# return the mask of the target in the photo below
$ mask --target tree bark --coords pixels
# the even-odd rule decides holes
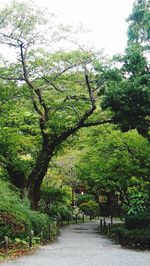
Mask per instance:
[[[34,167],[31,173],[28,178],[28,197],[31,203],[31,208],[35,210],[37,209],[39,200],[40,200],[40,190],[42,182],[47,172],[48,167],[55,148],[55,146],[53,147],[49,147],[48,144],[43,144],[42,150],[41,150],[37,159]]]

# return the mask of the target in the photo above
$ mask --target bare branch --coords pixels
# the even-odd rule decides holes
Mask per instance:
[[[2,44],[9,45],[7,46],[19,47],[19,45],[14,44],[10,42],[6,42],[1,40],[0,43]]]
[[[17,29],[18,30],[21,26],[21,19],[17,27],[13,29],[10,35],[8,36],[13,37],[13,35]],[[21,33],[22,33],[22,32],[21,31]]]
[[[80,119],[79,113],[78,112],[76,108],[74,107],[76,106],[71,105],[72,108],[76,115],[77,115],[78,119]]]
[[[44,140],[47,140],[47,134],[45,132],[46,127],[46,123],[48,119],[48,115],[49,111],[43,99],[41,92],[39,88],[35,88],[31,82],[29,78],[28,71],[26,64],[26,63],[27,47],[26,48],[24,52],[24,50],[23,43],[20,44],[21,59],[24,76],[26,82],[29,87],[30,88],[31,88],[33,93],[36,93],[38,100],[38,102],[43,109],[44,112],[42,112],[40,108],[39,108],[35,98],[32,95],[32,100],[33,106],[35,110],[40,116],[40,120],[39,120],[41,132]]]
[[[70,95],[72,96],[67,96],[64,100],[65,103],[67,100],[83,100],[87,102],[90,102],[89,98],[85,97],[87,96],[81,95]]]
[[[22,45],[24,41],[24,46],[28,47],[30,44],[34,42],[34,41],[37,37],[39,33],[37,33],[29,39],[28,43],[27,40],[25,40],[22,36],[23,31],[20,31],[20,33],[18,37],[14,37],[14,34],[17,29],[20,28],[21,24],[21,23],[20,21],[20,26],[19,24],[16,28],[15,27],[9,35],[6,34],[1,32],[0,35],[6,39],[6,41],[1,40],[2,45],[3,44],[6,44],[10,46],[19,47],[21,43]],[[16,42],[15,43],[11,42],[12,41]],[[10,39],[11,41],[9,41]]]
[[[11,81],[24,81],[26,80],[22,77],[17,77],[19,78],[13,77],[8,77],[0,76],[0,79]]]
[[[39,102],[40,104],[43,108],[45,113],[45,118],[47,121],[48,115],[48,109],[42,97],[40,89],[36,88],[34,88],[34,87],[29,79],[28,71],[26,65],[25,60],[27,52],[27,48],[26,48],[24,53],[23,51],[23,43],[20,44],[21,56],[22,66],[23,68],[24,78],[29,87],[35,92],[38,97]]]
[[[3,23],[7,17],[11,12],[7,12],[5,16],[2,18],[1,19],[3,20],[0,21],[0,25],[3,24]]]
[[[83,123],[82,127],[88,127],[100,125],[109,123],[113,123],[113,120],[111,119],[107,119],[109,120],[104,120],[100,121],[102,120],[98,121],[94,121],[87,123]]]
[[[37,73],[38,75],[50,85],[51,85],[57,90],[60,92],[64,92],[62,90],[57,87],[54,83],[55,80],[63,74],[69,70],[77,66],[77,64],[73,64],[75,65],[71,65],[64,69],[60,72],[58,73],[51,79],[50,80],[45,77],[40,75]]]
[[[95,105],[95,99],[93,93],[93,91],[90,85],[89,79],[87,74],[85,74],[85,76],[86,86],[87,86],[90,99],[91,103],[94,108]]]
[[[34,108],[37,113],[42,117],[43,114],[40,109],[39,109],[35,99],[33,98],[35,97],[31,97],[31,100]]]
[[[51,85],[55,90],[60,92],[63,93],[64,91],[59,88],[57,87],[59,86],[57,86],[53,83],[47,85],[50,86]]]
[[[2,33],[0,33],[0,36],[1,34],[4,38],[12,40],[18,43],[18,45],[12,43],[12,46],[18,46],[18,48],[21,42],[18,38],[13,37],[11,34],[9,35]],[[3,43],[5,43],[4,40]],[[7,45],[7,40],[6,43]],[[10,43],[11,45],[11,42]]]

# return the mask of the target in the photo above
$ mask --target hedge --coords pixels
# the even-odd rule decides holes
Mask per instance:
[[[130,216],[126,216],[125,221],[125,227],[130,230],[133,229],[150,229],[150,212],[142,212],[142,213]]]
[[[129,230],[123,226],[119,226],[113,229],[112,228],[112,233],[116,235],[118,239],[121,246],[130,248],[143,249],[150,249],[150,229],[139,229]]]

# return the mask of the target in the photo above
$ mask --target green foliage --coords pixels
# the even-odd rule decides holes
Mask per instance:
[[[150,90],[149,92],[150,80],[148,70],[148,62],[143,54],[142,49],[139,44],[131,44],[126,50],[125,56],[121,60],[123,65],[120,70],[122,76],[121,80],[112,79],[111,76],[107,78],[106,83],[105,90],[101,106],[104,110],[107,109],[111,109],[113,112],[113,118],[115,123],[119,124],[123,131],[127,131],[131,129],[137,129],[139,133],[147,137],[149,132],[150,100]],[[107,70],[110,72],[116,70]]]
[[[79,207],[81,211],[82,210],[86,215],[93,215],[99,212],[99,205],[96,201],[92,200],[90,200],[87,202],[82,203]]]
[[[21,244],[28,245],[28,242],[25,240],[19,238],[15,238],[14,241],[15,244]]]
[[[39,136],[37,136],[39,133],[37,115],[30,111],[29,113],[28,109],[31,105],[30,101],[27,96],[23,88],[19,87],[15,83],[1,82],[0,99],[0,111],[1,115],[0,128],[0,160],[2,171],[5,171],[10,180],[15,186],[23,188],[24,179],[27,180],[27,177],[30,172],[33,165],[34,159],[36,155],[40,140]]]
[[[45,24],[46,20],[46,18],[44,21],[43,17],[42,12],[36,10],[33,6],[28,4],[24,2],[20,3],[19,1],[13,1],[12,5],[7,5],[0,13],[0,28],[3,33],[7,32],[7,36],[3,35],[3,40],[7,40],[9,43],[9,37],[13,31],[13,36],[12,41],[13,45],[17,44],[17,40],[20,39],[25,42],[31,38],[33,43],[33,36],[37,35],[36,36],[37,40],[39,39],[39,35],[38,36],[37,32],[39,33],[37,27],[39,25]],[[42,37],[41,34],[40,37]]]
[[[150,212],[143,212],[133,215],[129,215],[125,217],[125,227],[130,230],[135,229],[150,229]]]
[[[141,42],[145,44],[147,44],[150,39],[150,14],[149,9],[150,5],[148,0],[136,0],[136,1],[133,7],[132,14],[129,16],[128,21],[130,22],[128,30],[128,35],[129,41]]]
[[[48,229],[48,228],[50,221],[49,217],[46,214],[38,212],[39,211],[28,211],[28,214],[27,215],[29,220],[30,220],[32,228],[33,228],[34,232],[35,235],[39,235],[41,233],[42,229]]]
[[[21,200],[20,197],[19,192],[13,187],[9,183],[2,181],[0,181],[0,223],[1,229],[0,234],[0,238],[2,238],[6,235],[7,235],[11,238],[18,238],[16,237],[23,238],[28,237],[31,229],[36,233],[34,234],[38,234],[40,233],[42,228],[47,228],[50,221],[47,215],[37,212],[31,211],[29,207],[29,202],[26,200]]]
[[[18,236],[19,235],[26,236],[31,227],[31,223],[29,219],[27,217],[27,213],[26,213],[29,207],[24,203],[21,202],[18,191],[13,190],[10,185],[10,184],[3,181],[0,181],[0,205],[1,225],[2,223],[1,232],[1,237],[4,235],[8,235],[12,237]]]
[[[110,126],[106,128],[96,129],[92,131],[89,131],[85,139],[85,147],[76,166],[77,172],[78,177],[86,184],[88,188],[91,192],[90,193],[94,194],[96,198],[99,198],[99,195],[103,195],[108,192],[115,192],[115,191],[119,193],[119,200],[129,205],[133,206],[132,200],[134,196],[133,195],[139,193],[144,193],[145,197],[147,197],[149,193],[149,189],[148,185],[150,181],[149,169],[150,153],[150,147],[148,141],[137,133],[136,131],[131,131],[126,133],[122,133],[117,130],[112,130]],[[135,208],[138,206],[136,201],[136,204],[134,204]],[[144,198],[144,204],[147,203]]]
[[[146,137],[150,140],[149,130],[150,108],[150,92],[149,59],[148,54],[150,46],[149,47],[150,31],[150,15],[149,8],[150,6],[149,1],[145,0],[139,1],[137,0],[134,5],[132,12],[128,19],[129,23],[128,34],[128,45],[123,56],[114,57],[114,65],[110,65],[106,67],[101,67],[97,68],[99,75],[97,82],[99,85],[99,80],[103,79],[103,88],[100,92],[103,94],[103,98],[101,106],[105,110],[111,110],[114,122],[118,124],[123,131],[127,131],[131,129],[137,129],[139,133]],[[120,65],[117,68],[116,65]]]
[[[71,201],[71,196],[70,192],[67,188],[59,188],[55,187],[51,188],[44,186],[43,187],[41,194],[41,198],[39,206],[39,209],[45,212],[46,213],[51,217],[55,218],[57,217],[58,219],[61,218],[64,220],[68,220],[66,219],[71,216],[71,211],[69,207],[69,205]]]
[[[125,218],[125,222],[124,226],[117,226],[113,228],[112,232],[118,236],[119,241],[121,245],[129,248],[148,249],[150,249],[150,211],[144,211],[146,212],[141,212],[137,214],[131,215],[127,215]]]
[[[48,24],[48,20],[53,17],[50,15],[45,20],[46,14],[38,10],[30,3],[15,1],[3,8],[0,12],[0,25],[1,43],[8,46],[13,52],[12,62],[6,60],[5,52],[1,58],[0,80],[3,80],[0,85],[2,89],[0,93],[3,97],[0,103],[0,107],[2,114],[2,126],[0,123],[0,140],[2,140],[0,147],[2,165],[3,169],[7,171],[11,181],[14,185],[22,189],[29,189],[28,194],[34,208],[37,208],[38,201],[40,197],[40,190],[41,184],[46,174],[49,162],[59,148],[60,144],[82,127],[85,127],[84,122],[88,122],[89,116],[93,117],[93,124],[99,117],[95,111],[97,106],[96,102],[100,100],[97,95],[97,91],[93,89],[95,85],[94,67],[93,66],[97,54],[89,50],[77,49],[73,51],[66,51],[53,49],[47,50],[48,44],[52,44],[54,39],[54,46],[56,40],[66,40],[71,38],[64,38],[66,32],[55,31],[55,24],[53,20]],[[4,140],[3,136],[6,136]]]
[[[67,221],[69,217],[71,220],[72,214],[71,208],[68,207],[64,205],[60,204],[53,204],[50,209],[49,211],[49,215],[54,218],[57,218],[59,220]]]
[[[115,228],[114,228],[112,232],[118,237],[119,241],[120,244],[124,247],[136,249],[150,249],[150,229],[139,229],[129,230],[122,226],[120,226]]]
[[[68,189],[66,187],[64,188],[58,187],[60,188],[56,187],[54,187],[48,188],[50,187],[43,186],[41,193],[41,196],[44,201],[50,204],[57,203],[55,202],[60,202],[64,204],[68,202],[70,198],[70,194]]]
[[[0,11],[0,24],[1,42],[7,44],[13,51],[16,58],[13,63],[6,61],[4,56],[1,61],[0,77],[4,81],[0,82],[0,112],[1,116],[0,127],[0,174],[5,173],[14,185],[24,190],[28,189],[30,199],[40,198],[40,187],[47,170],[49,162],[53,156],[57,153],[61,143],[82,127],[100,123],[112,115],[113,120],[124,131],[135,129],[144,136],[149,137],[150,97],[150,82],[148,58],[145,52],[147,43],[149,39],[149,17],[148,2],[143,0],[136,2],[129,20],[130,24],[128,34],[129,40],[125,55],[116,59],[119,67],[111,65],[103,64],[103,59],[98,66],[99,55],[90,50],[59,51],[52,53],[43,47],[45,41],[42,30],[43,26],[46,22],[39,11],[27,4],[13,1],[11,5]],[[84,149],[83,156],[77,166],[77,173],[82,181],[87,184],[90,191],[98,201],[100,192],[119,192],[120,199],[132,206],[129,211],[133,213],[144,210],[146,198],[136,198],[137,190],[144,192],[147,196],[149,191],[146,187],[150,181],[149,169],[150,153],[148,142],[135,131],[130,131],[124,135],[110,127],[89,131],[84,135],[81,131],[81,136],[86,139],[86,145],[80,146],[79,150]],[[47,226],[48,218],[37,212],[30,211],[28,204],[20,200],[17,192],[10,191],[9,186],[5,183],[1,184],[6,194],[2,190],[0,209],[4,214],[2,221],[10,212],[10,219],[14,225],[20,223],[23,227],[25,232],[33,227],[37,235],[43,227]],[[71,200],[70,194],[65,189],[51,188],[43,188],[40,206],[41,210],[54,217],[58,216],[67,217],[70,213],[69,205]],[[74,157],[60,160],[60,167],[55,167],[54,171],[49,170],[47,176],[51,178],[55,172],[58,178],[57,184],[61,185],[63,176],[64,183],[73,188],[78,181],[74,167]],[[81,208],[90,212],[98,207],[91,197],[85,200],[79,198]],[[49,38],[48,26],[44,25],[44,30]],[[100,86],[99,96],[96,91]],[[57,34],[55,36],[61,39],[61,35]],[[33,206],[36,207],[37,202],[33,202]],[[99,109],[100,103],[103,110]]]
[[[84,203],[91,201],[89,200],[94,200],[94,196],[90,194],[84,194],[82,195],[78,195],[77,198],[77,205],[79,206]]]
[[[7,235],[8,236],[12,238],[16,237],[17,236],[26,237],[29,231],[30,222],[28,221],[27,221],[21,217],[18,217],[18,216],[11,213],[5,212],[0,212],[0,224],[1,228],[0,235],[0,239],[4,239],[2,238]]]
[[[140,192],[131,194],[130,199],[130,207],[128,209],[128,214],[130,215],[139,214],[139,215],[148,208],[150,207],[149,198],[148,192],[143,192],[145,191],[141,192]]]

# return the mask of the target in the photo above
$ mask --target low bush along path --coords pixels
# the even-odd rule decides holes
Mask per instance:
[[[2,266],[41,266],[100,266],[150,266],[150,252],[144,251],[135,251],[121,248],[119,245],[114,244],[108,239],[106,237],[99,234],[99,221],[96,222],[72,225],[63,228],[60,235],[55,243],[43,247],[39,250],[33,255],[30,255],[11,261],[0,264]]]

